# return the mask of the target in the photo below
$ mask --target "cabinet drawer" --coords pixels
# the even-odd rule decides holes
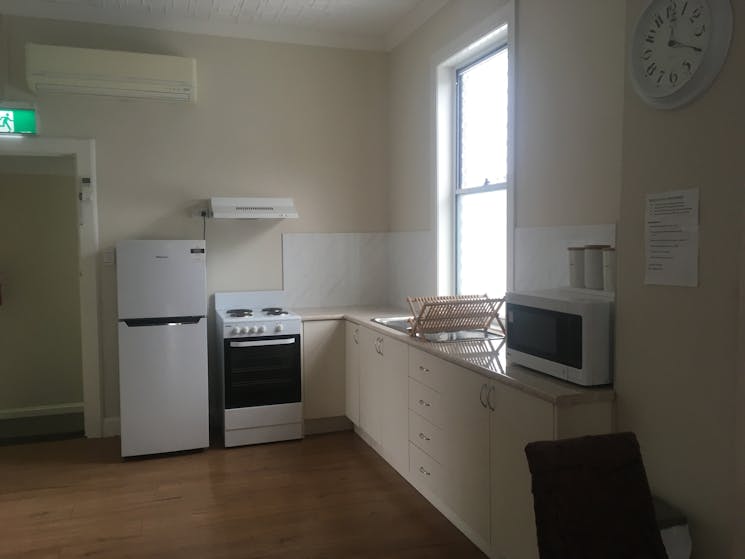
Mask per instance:
[[[432,423],[439,427],[444,427],[444,413],[441,395],[433,389],[422,384],[409,377],[409,409],[414,411]]]
[[[417,349],[411,348],[409,354],[409,377],[415,379],[421,383],[441,393],[445,384],[445,378],[447,363],[443,360]]]
[[[445,431],[439,427],[428,421],[413,411],[409,411],[409,441],[433,458],[442,464],[446,466],[445,445]]]
[[[413,444],[410,444],[410,477],[415,486],[425,487],[437,495],[442,498],[447,486],[444,468],[436,461]]]

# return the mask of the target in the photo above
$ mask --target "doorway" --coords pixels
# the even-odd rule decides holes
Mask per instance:
[[[84,435],[80,302],[78,271],[79,251],[77,198],[74,160],[72,156],[44,157],[0,155],[0,205],[3,215],[0,225],[0,363],[0,444]]]
[[[80,364],[82,372],[82,402],[85,437],[100,437],[102,433],[102,416],[97,273],[98,249],[99,245],[96,200],[95,145],[93,140],[33,137],[0,137],[0,157],[5,156],[43,158],[62,159],[72,163],[74,169],[72,178],[74,182],[73,195],[79,199],[76,203],[78,243],[77,277],[78,283]],[[33,331],[25,333],[36,341],[36,351],[44,351],[44,340],[56,336],[58,332],[46,330],[44,324],[36,324]],[[79,409],[81,402],[67,402],[69,411]],[[43,408],[34,412],[42,416],[47,410]],[[0,355],[0,368],[4,364]],[[24,414],[33,413],[25,409]],[[34,211],[28,208],[27,213]]]

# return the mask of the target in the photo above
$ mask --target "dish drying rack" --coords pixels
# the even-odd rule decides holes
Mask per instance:
[[[496,298],[490,298],[486,295],[460,295],[458,296],[408,297],[407,299],[413,318],[409,319],[410,325],[408,332],[411,336],[420,336],[427,334],[445,332],[454,332],[466,330],[482,330],[486,333],[496,321],[503,336],[505,332],[505,328],[498,314],[504,303],[504,299]]]

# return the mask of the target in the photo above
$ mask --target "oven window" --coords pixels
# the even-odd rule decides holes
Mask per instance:
[[[226,409],[299,402],[301,401],[300,336],[269,337],[258,339],[233,339],[225,340],[225,405]]]
[[[527,354],[563,364],[578,369],[582,369],[582,316],[508,303],[507,308],[507,344],[508,348]]]

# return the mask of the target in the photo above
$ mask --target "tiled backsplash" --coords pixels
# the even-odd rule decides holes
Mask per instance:
[[[587,244],[607,244],[615,247],[615,225],[595,225],[589,226],[541,227],[518,227],[515,231],[515,290],[529,290],[553,288],[569,285],[569,272],[567,248],[571,246],[583,246]]]
[[[283,280],[289,308],[359,305],[385,305],[407,309],[406,297],[437,294],[436,242],[430,232],[391,232],[393,233],[283,234]],[[615,225],[520,228],[515,229],[515,290],[530,290],[566,286],[569,282],[567,247],[589,244],[609,244],[615,247]]]
[[[434,251],[428,249],[429,233],[425,232],[401,233],[288,234],[283,234],[283,269],[284,287],[289,308],[356,305],[390,305],[404,309],[406,296],[432,294],[436,289]]]

